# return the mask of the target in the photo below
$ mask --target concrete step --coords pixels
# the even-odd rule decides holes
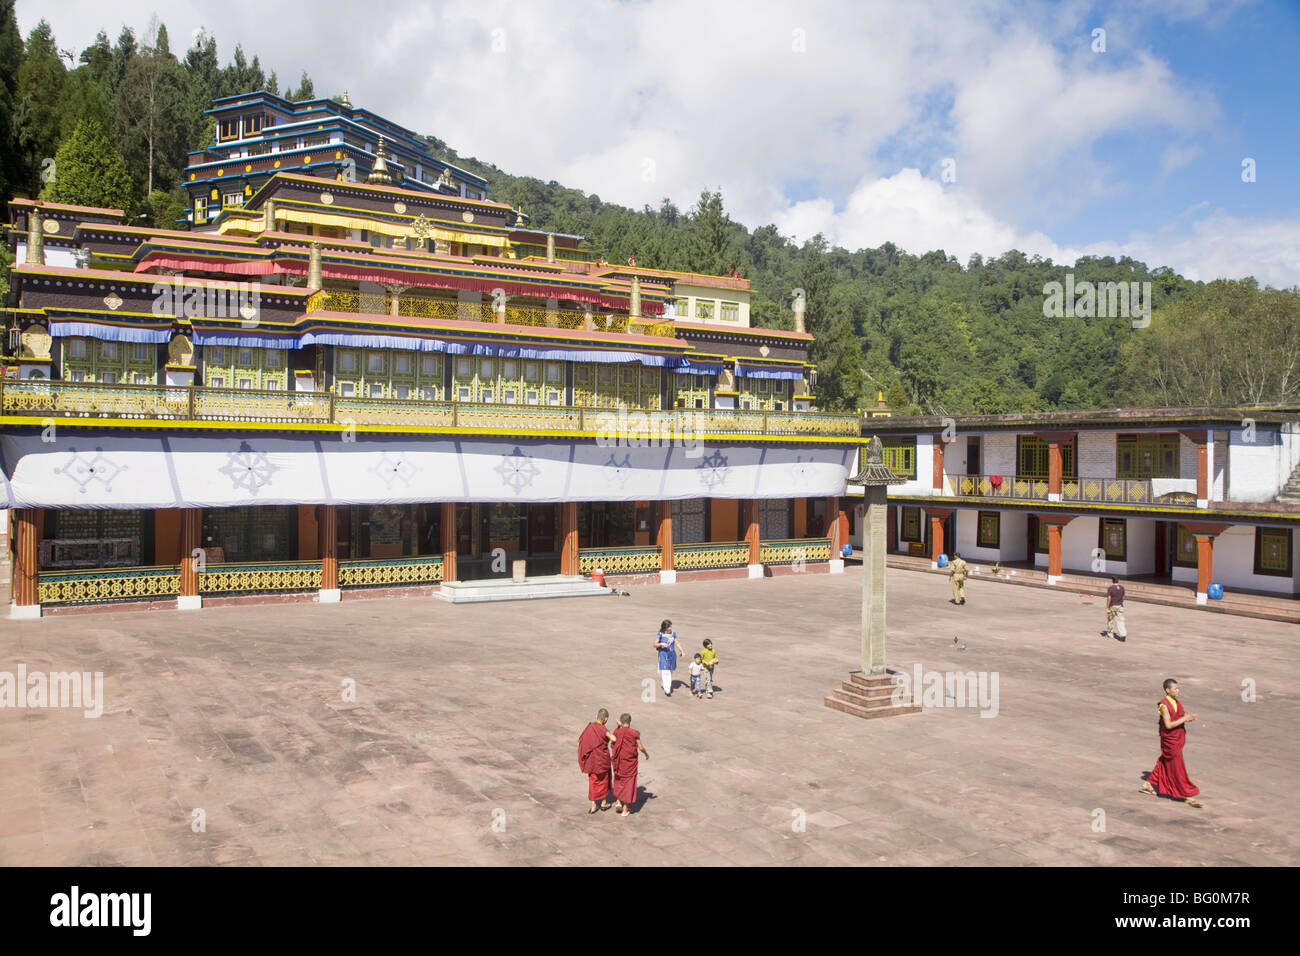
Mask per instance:
[[[556,576],[525,578],[523,582],[516,583],[509,579],[494,579],[459,582],[445,582],[439,586],[438,597],[451,603],[468,603],[572,597],[610,596],[611,590],[580,576]]]
[[[890,706],[878,707],[866,707],[838,697],[833,694],[824,698],[824,705],[828,708],[865,719],[894,716],[917,713],[921,712],[921,706],[912,706],[894,707]]]
[[[861,685],[846,680],[841,686],[833,692],[844,698],[867,705],[880,703],[889,704],[893,699],[893,688],[873,688],[868,690]]]

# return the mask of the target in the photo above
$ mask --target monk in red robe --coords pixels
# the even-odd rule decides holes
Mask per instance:
[[[615,742],[613,746],[613,788],[616,800],[616,813],[623,818],[629,816],[631,806],[635,804],[637,792],[638,750],[648,761],[648,754],[640,739],[640,733],[630,727],[631,718],[629,714],[625,713],[620,716],[619,725],[614,732]]]
[[[1196,720],[1196,714],[1188,714],[1179,700],[1179,686],[1176,680],[1168,679],[1163,683],[1166,695],[1158,704],[1159,723],[1158,727],[1161,746],[1161,757],[1141,789],[1143,793],[1166,796],[1186,800],[1188,805],[1199,808],[1203,805],[1194,799],[1201,792],[1190,780],[1187,774],[1182,753],[1186,735],[1185,724]]]
[[[604,802],[609,793],[611,779],[611,762],[608,744],[616,739],[605,727],[609,715],[607,709],[601,708],[598,712],[596,721],[591,722],[580,736],[578,752],[580,769],[588,774],[589,782],[588,796],[591,802],[590,815],[605,807]]]

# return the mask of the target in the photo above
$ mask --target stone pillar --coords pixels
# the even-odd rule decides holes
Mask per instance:
[[[561,533],[562,537],[560,574],[564,575],[577,576],[580,572],[579,551],[578,502],[564,502],[562,506],[562,514]]]
[[[44,236],[44,224],[40,207],[35,205],[28,213],[28,240],[26,254],[26,264],[45,265],[43,246]]]
[[[199,508],[180,509],[180,591],[177,602],[178,610],[196,610],[201,608],[202,602],[199,585],[199,559],[195,553],[201,548],[202,512]]]
[[[939,436],[935,436],[933,447],[932,489],[935,494],[944,494],[944,487],[945,455],[946,446]]]
[[[553,264],[556,260],[556,244],[554,235],[548,235],[546,245],[546,261]]]
[[[319,507],[318,522],[318,536],[322,570],[319,597],[320,603],[336,603],[341,601],[341,590],[339,580],[337,541],[337,505],[323,505]]]
[[[443,582],[454,582],[458,580],[457,573],[457,550],[456,503],[441,503],[440,536],[443,559]]]
[[[669,584],[675,583],[676,577],[673,548],[673,531],[671,502],[665,501],[659,503],[659,517],[657,537],[657,542],[661,550],[660,583]]]
[[[269,199],[264,202],[263,215],[264,220],[263,225],[264,232],[275,231],[275,200]]]
[[[640,283],[639,276],[631,276],[630,303],[629,316],[634,319],[641,317],[641,298]]]
[[[793,303],[793,316],[794,330],[797,333],[806,333],[806,300],[802,294],[796,294]]]
[[[748,572],[750,578],[761,578],[763,574],[763,567],[761,563],[759,509],[759,504],[757,500],[750,499],[745,501],[743,507],[744,539],[748,545]]]
[[[309,263],[307,283],[307,288],[314,290],[320,290],[323,286],[322,259],[322,245],[318,242],[312,242],[309,248]]]
[[[38,542],[44,513],[38,509],[17,509],[13,512],[15,555],[13,574],[13,602],[11,616],[15,618],[39,618],[41,613],[39,600],[38,559]]]
[[[887,487],[883,485],[865,485],[864,489],[863,594],[861,656],[862,673],[868,675],[883,675],[886,670],[885,658],[886,612],[886,533]]]

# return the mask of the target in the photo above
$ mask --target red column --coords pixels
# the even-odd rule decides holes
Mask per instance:
[[[1050,440],[1049,445],[1049,485],[1048,490],[1049,500],[1058,500],[1061,492],[1062,470],[1062,463],[1061,446],[1059,440]]]
[[[657,535],[657,543],[661,550],[661,570],[668,571],[674,570],[673,535],[671,502],[659,502],[659,523]]]
[[[940,436],[935,436],[933,450],[932,489],[937,494],[941,494],[944,489],[944,467],[946,446]]]
[[[443,574],[442,581],[447,582],[457,582],[457,550],[456,503],[442,503],[440,518],[440,539],[443,556]]]
[[[14,532],[15,558],[13,568],[13,597],[15,605],[29,610],[19,613],[25,616],[39,616],[38,544],[39,536],[39,527],[43,519],[43,512],[39,509],[15,509],[13,513],[14,519]]]
[[[578,502],[565,502],[562,506],[562,525],[561,529],[562,539],[561,562],[560,574],[575,576],[579,574],[579,543],[578,520]]]
[[[744,503],[745,513],[745,538],[749,546],[749,553],[748,564],[752,566],[760,564],[760,544],[759,505],[756,500],[748,500]]]
[[[201,508],[185,508],[180,513],[180,595],[183,599],[199,597],[199,583],[198,560],[193,553],[201,547]]]
[[[804,538],[807,534],[807,504],[805,498],[795,498],[793,510],[793,538]]]
[[[837,518],[838,512],[838,498],[830,497],[825,499],[824,506],[826,521],[825,533],[829,540],[832,556],[838,555],[838,544],[837,538],[839,527]]]
[[[944,518],[936,514],[930,514],[931,530],[932,556],[932,565],[937,566],[938,558],[944,551],[944,535],[943,524]]]
[[[339,586],[337,543],[337,506],[325,505],[320,507],[318,517],[319,552],[322,566],[321,583],[321,590],[337,590]]]
[[[849,522],[847,510],[839,509],[837,512],[837,532],[835,550],[832,557],[839,557],[842,547],[849,542]]]

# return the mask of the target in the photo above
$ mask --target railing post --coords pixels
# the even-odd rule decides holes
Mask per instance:
[[[767,410],[763,410],[763,422],[762,435],[769,435],[768,426],[768,415]]]
[[[188,420],[194,420],[195,416],[195,388],[192,384],[187,387],[188,394],[187,397]]]
[[[328,392],[329,400],[329,423],[333,424],[336,423],[335,393],[332,387]]]

